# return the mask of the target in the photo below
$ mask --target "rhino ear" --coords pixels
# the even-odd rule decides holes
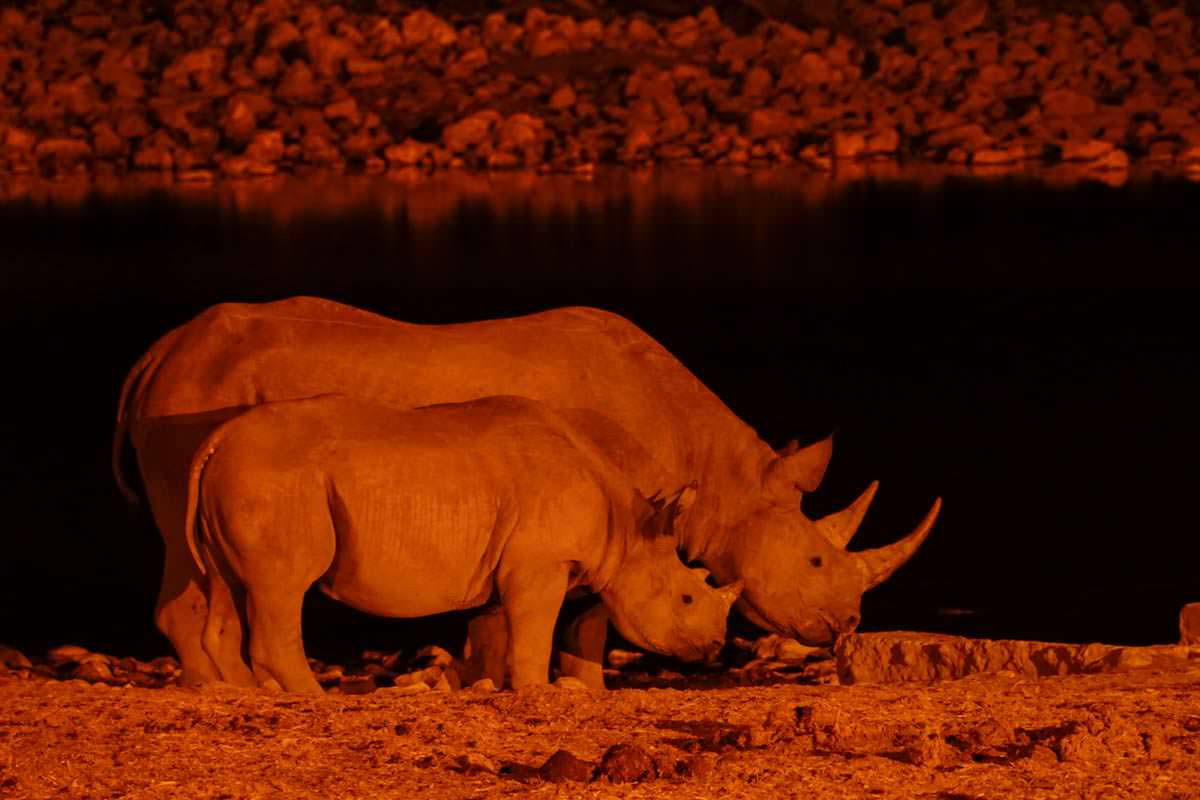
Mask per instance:
[[[795,503],[800,492],[813,492],[820,484],[832,454],[833,436],[832,435],[802,448],[795,440],[777,453],[776,457],[768,463],[763,476],[764,492],[781,503]]]
[[[674,537],[683,518],[694,502],[696,494],[696,483],[693,482],[682,487],[666,499],[659,499],[661,493],[657,493],[647,501],[650,507],[649,512],[641,521],[640,528],[647,538]]]

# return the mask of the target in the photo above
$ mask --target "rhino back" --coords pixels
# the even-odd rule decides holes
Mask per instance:
[[[707,450],[733,442],[739,449],[758,441],[753,432],[656,341],[622,317],[595,309],[567,308],[507,319],[437,326],[401,323],[331,302],[302,298],[274,304],[216,306],[180,328],[139,390],[133,409],[142,418],[197,414],[223,408],[337,392],[410,407],[461,401],[497,394],[525,395],[559,407],[590,409],[612,418],[677,480],[691,479],[709,458]]]

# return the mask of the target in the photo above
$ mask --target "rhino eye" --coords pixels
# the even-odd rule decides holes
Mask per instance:
[[[819,556],[815,556],[810,559],[811,566],[818,568],[822,566],[823,562],[822,558]]]
[[[693,596],[690,594],[682,594],[682,602],[685,604],[693,604]]]

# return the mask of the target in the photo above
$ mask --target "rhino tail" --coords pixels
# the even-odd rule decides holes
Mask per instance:
[[[147,378],[161,361],[162,354],[174,345],[183,327],[170,331],[155,342],[142,356],[126,375],[120,392],[111,451],[111,464],[115,481],[121,493],[131,505],[141,504],[142,497],[127,479],[122,463],[129,432],[129,423],[133,405],[141,396]]]
[[[140,504],[141,496],[131,485],[127,479],[122,464],[128,432],[131,401],[140,391],[145,376],[157,361],[157,345],[146,352],[128,373],[122,385],[119,398],[111,451],[111,464],[116,484],[128,503],[132,505]]]
[[[207,575],[204,561],[200,554],[197,538],[197,525],[199,521],[199,504],[201,485],[203,474],[210,459],[224,438],[226,428],[236,417],[223,423],[207,436],[194,455],[189,468],[186,505],[184,520],[184,536],[195,565],[201,576]]]

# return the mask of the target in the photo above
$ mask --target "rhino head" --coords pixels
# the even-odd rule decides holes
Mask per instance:
[[[674,529],[693,502],[697,490],[694,485],[684,487],[666,501],[657,497],[648,501],[636,492],[634,514],[636,530],[630,541],[620,568],[599,592],[617,630],[632,643],[654,652],[675,656],[687,661],[713,660],[725,643],[727,615],[743,589],[741,580],[716,589],[707,583],[708,571],[687,567],[679,560]]]
[[[814,490],[822,478],[831,453],[831,438],[805,448],[792,444],[778,453],[758,471],[759,495],[731,514],[725,512],[722,534],[710,538],[691,558],[699,557],[718,580],[744,579],[744,590],[737,605],[739,612],[760,628],[816,646],[831,644],[839,634],[853,631],[858,623],[863,592],[883,582],[910,558],[927,537],[940,511],[940,497],[914,530],[898,542],[882,548],[853,552],[846,549],[876,493],[878,482],[874,482],[846,509],[814,521],[805,516],[800,507],[801,493]]]

